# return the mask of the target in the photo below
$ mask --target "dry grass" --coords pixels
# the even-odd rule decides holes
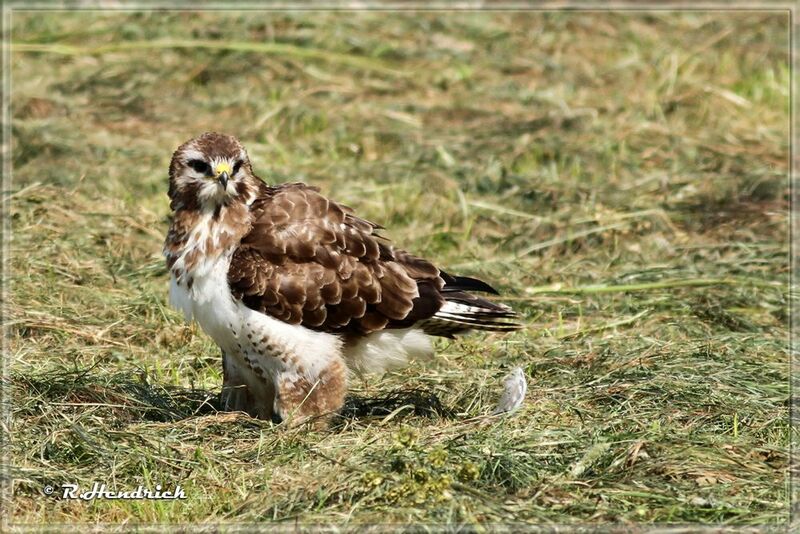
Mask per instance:
[[[13,178],[11,190],[10,299],[5,304],[8,373],[3,398],[12,417],[5,439],[6,520],[11,524],[82,523],[321,523],[351,526],[372,523],[632,523],[783,524],[788,518],[788,242],[788,17],[773,13],[435,13],[386,15],[379,13],[105,12],[15,13],[13,29]],[[217,348],[166,306],[167,276],[159,251],[167,223],[166,170],[171,151],[183,140],[213,127],[242,138],[260,174],[271,183],[302,178],[386,227],[397,243],[464,275],[478,275],[496,285],[523,315],[528,328],[511,336],[475,335],[454,343],[440,342],[437,362],[353,385],[353,398],[332,431],[289,430],[214,409],[222,373]],[[44,484],[107,482],[120,490],[159,483],[186,487],[186,501],[60,501],[42,494]],[[488,418],[507,368],[520,364],[530,377],[529,397],[521,410],[508,418]]]

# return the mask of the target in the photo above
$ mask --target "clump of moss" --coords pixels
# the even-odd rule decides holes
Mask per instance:
[[[474,463],[461,461],[458,456],[450,454],[446,447],[439,445],[427,446],[419,441],[419,432],[411,427],[403,426],[392,435],[392,444],[387,454],[376,455],[373,459],[372,469],[365,472],[361,478],[362,492],[364,496],[388,504],[399,506],[414,506],[439,503],[453,498],[452,486],[455,481],[473,481],[479,478],[480,470]]]

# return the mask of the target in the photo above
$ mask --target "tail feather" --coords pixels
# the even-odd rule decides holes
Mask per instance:
[[[458,300],[450,300],[449,296],[445,295],[446,301],[444,305],[434,316],[426,320],[420,325],[427,334],[448,337],[452,337],[456,334],[472,329],[491,331],[511,331],[520,329],[523,325],[509,320],[517,317],[516,313],[506,306],[471,295],[469,300],[465,299],[460,294]]]
[[[426,334],[453,338],[457,334],[473,329],[492,331],[511,331],[519,329],[523,326],[512,320],[518,316],[509,306],[489,301],[470,292],[478,292],[499,294],[494,288],[481,280],[464,276],[456,276],[440,271],[440,275],[446,284],[440,289],[434,289],[438,292],[438,310],[432,315],[418,321],[417,324]],[[444,305],[439,304],[444,299]]]
[[[475,291],[499,295],[498,291],[488,284],[478,279],[462,276],[453,276],[443,272],[439,272],[445,281],[445,285],[441,292],[446,293],[460,291]]]

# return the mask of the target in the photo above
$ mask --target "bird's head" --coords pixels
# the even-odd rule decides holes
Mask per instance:
[[[240,142],[235,137],[214,132],[208,132],[186,142],[174,152],[169,169],[170,186],[169,193],[172,209],[184,208],[193,209],[213,208],[246,198],[258,188],[259,179],[253,175],[252,168],[246,151]]]

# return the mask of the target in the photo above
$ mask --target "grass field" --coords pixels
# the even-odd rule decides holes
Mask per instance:
[[[13,16],[12,90],[13,178],[6,192],[12,231],[7,264],[6,340],[5,517],[8,525],[59,523],[265,523],[359,525],[375,523],[686,524],[785,525],[789,510],[788,221],[789,101],[788,16],[778,13],[605,13],[151,12],[97,12],[15,12]],[[304,180],[384,226],[394,242],[454,272],[486,279],[521,313],[526,329],[508,336],[479,334],[439,343],[436,361],[370,380],[354,378],[348,407],[331,430],[288,429],[216,409],[222,366],[214,342],[166,306],[168,279],[160,251],[168,221],[166,166],[176,145],[210,128],[241,137],[260,176],[270,182]],[[44,495],[43,486],[74,482],[89,490],[96,480],[118,490],[181,484],[186,501],[67,501]],[[528,397],[518,413],[490,418],[506,372],[521,365],[530,379]]]

